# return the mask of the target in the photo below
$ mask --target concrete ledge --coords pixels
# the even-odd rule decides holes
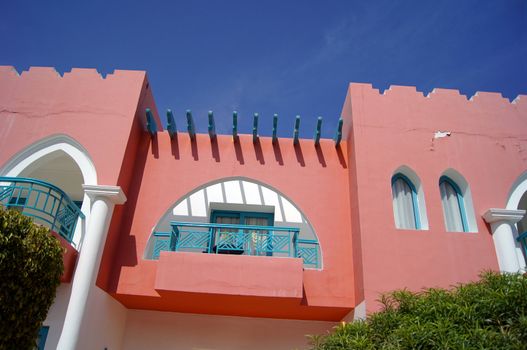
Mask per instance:
[[[218,254],[205,254],[181,252],[161,252],[157,268],[155,283],[155,288],[159,293],[165,291],[199,293],[222,295],[231,295],[296,299],[300,303],[303,293],[303,269],[302,260],[298,258],[277,258],[262,256],[242,256]]]

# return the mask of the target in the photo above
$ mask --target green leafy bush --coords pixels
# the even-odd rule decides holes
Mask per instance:
[[[383,311],[370,315],[365,321],[358,321],[351,323],[343,323],[335,328],[333,332],[325,336],[311,336],[311,348],[317,350],[360,349],[527,349],[527,277],[519,274],[500,274],[488,272],[481,275],[481,281],[457,286],[453,290],[431,289],[418,293],[413,293],[405,290],[393,292],[382,296]]]
[[[5,210],[0,207],[0,349],[33,349],[40,328],[55,297],[56,289],[60,283],[60,278],[63,272],[63,249],[57,239],[51,235],[49,229],[33,224],[32,220],[13,210]]]

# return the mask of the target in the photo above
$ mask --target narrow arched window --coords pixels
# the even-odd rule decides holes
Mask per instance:
[[[440,179],[439,184],[445,224],[446,230],[450,232],[469,232],[466,213],[463,195],[458,185],[447,176],[442,176]]]
[[[392,177],[392,197],[395,223],[397,228],[402,229],[421,229],[417,197],[417,193],[414,185],[407,177],[399,173]]]

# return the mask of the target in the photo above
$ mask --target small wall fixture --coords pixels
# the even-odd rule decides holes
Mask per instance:
[[[335,147],[338,147],[340,143],[342,138],[342,134],[343,120],[342,118],[339,118],[337,129],[334,139],[335,143]]]
[[[172,138],[177,134],[177,130],[175,120],[172,111],[169,109],[167,109],[167,115],[166,113],[167,119],[167,130],[170,136],[170,138]]]
[[[211,139],[216,137],[215,124],[213,113],[213,111],[209,111],[208,114],[208,132]]]
[[[148,132],[153,136],[154,135],[157,133],[157,126],[154,118],[150,109],[151,108],[146,108],[146,124]]]
[[[322,121],[322,117],[320,115],[317,119],[317,124],[314,136],[314,140],[315,146],[318,146],[320,142],[321,132]]]
[[[293,135],[293,142],[294,144],[298,144],[299,142],[299,133],[300,121],[300,117],[298,114],[295,119],[295,123]]]
[[[195,137],[196,132],[195,131],[195,127],[193,119],[191,110],[187,110],[186,112],[187,124],[187,130],[191,139],[194,139]]]

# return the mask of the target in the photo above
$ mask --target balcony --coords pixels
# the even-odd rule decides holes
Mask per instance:
[[[154,232],[154,244],[152,254],[152,259],[159,259],[161,251],[187,252],[215,254],[240,255],[291,258],[302,258],[303,266],[309,268],[320,268],[320,256],[319,245],[316,240],[299,238],[299,229],[291,227],[259,226],[249,225],[205,223],[177,222],[171,222],[171,232]]]
[[[33,218],[34,222],[40,225],[46,226],[66,240],[69,244],[73,244],[72,241],[78,219],[84,219],[84,215],[68,195],[59,188],[47,182],[35,179],[12,177],[0,177],[0,204],[7,208],[18,210],[25,215]]]

